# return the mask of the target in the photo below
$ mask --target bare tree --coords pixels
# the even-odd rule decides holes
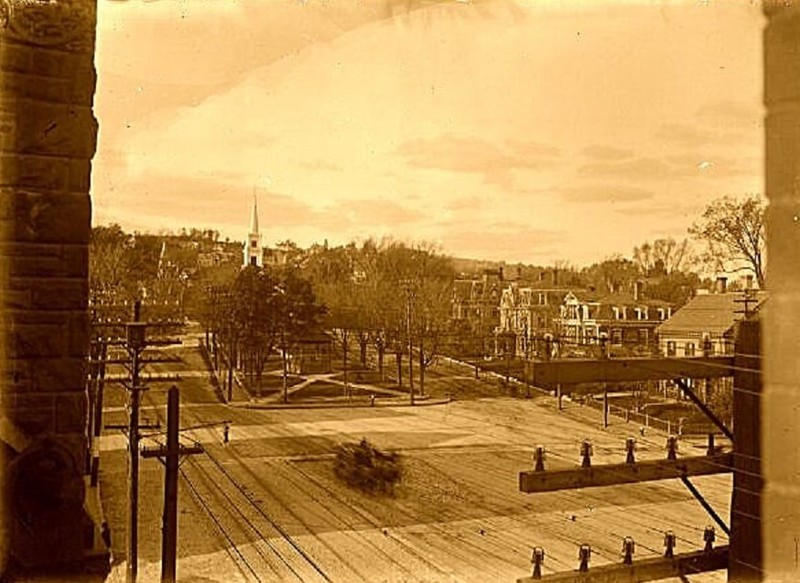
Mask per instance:
[[[765,266],[764,205],[758,194],[741,199],[726,196],[714,201],[705,209],[701,219],[688,230],[693,237],[706,243],[707,251],[704,257],[706,262],[718,270],[729,271],[736,268],[737,263],[745,263],[746,267],[739,268],[753,271],[760,288],[765,288]]]
[[[640,246],[634,248],[633,257],[634,261],[645,275],[668,275],[683,269],[690,258],[690,250],[689,241],[685,239],[678,241],[672,238],[662,238],[652,242],[647,241]]]

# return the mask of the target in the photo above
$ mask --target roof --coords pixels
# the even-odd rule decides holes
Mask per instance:
[[[249,235],[255,235],[259,234],[258,214],[257,203],[257,199],[254,193],[253,200],[253,205],[252,209]]]
[[[613,293],[583,290],[577,290],[572,292],[578,301],[585,303],[596,303],[604,305],[617,306],[637,306],[660,307],[672,307],[671,303],[661,300],[644,297],[636,300],[632,294],[628,293]]]
[[[745,306],[741,303],[743,293],[730,293],[697,295],[675,313],[656,330],[661,335],[672,335],[684,333],[707,333],[715,335],[721,335],[731,330],[736,321],[743,316],[739,313]],[[755,299],[757,303],[755,309],[759,308],[767,298],[767,292],[756,292]]]

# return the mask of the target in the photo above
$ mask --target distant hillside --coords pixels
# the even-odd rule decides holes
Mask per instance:
[[[480,274],[486,269],[497,269],[497,268],[505,265],[505,262],[492,261],[466,258],[451,257],[452,264],[456,273],[473,274]]]
[[[516,263],[508,263],[504,261],[494,261],[455,257],[451,257],[452,264],[456,273],[471,276],[476,276],[481,274],[486,270],[495,270],[502,267],[504,279],[510,281],[522,280],[531,282],[540,280],[540,275],[544,272],[551,272],[553,268]]]

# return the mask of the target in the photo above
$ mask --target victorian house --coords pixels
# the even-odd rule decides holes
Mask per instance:
[[[561,309],[558,333],[561,355],[594,356],[603,338],[607,343],[611,354],[638,355],[654,354],[657,350],[656,328],[672,315],[672,305],[667,302],[643,297],[643,282],[636,282],[631,292],[601,293],[594,291],[569,292],[565,297]]]
[[[554,273],[552,279],[542,277],[539,281],[521,287],[515,281],[502,290],[499,308],[499,324],[496,330],[496,353],[510,353],[516,356],[528,358],[537,354],[543,346],[543,340],[547,334],[556,335],[559,330],[561,307],[570,289],[558,285],[557,277]]]
[[[457,334],[455,341],[458,351],[465,355],[479,356],[488,355],[493,351],[495,331],[500,321],[499,304],[503,281],[503,269],[492,270],[486,269],[480,277],[462,277],[455,280],[453,285],[452,318]]]

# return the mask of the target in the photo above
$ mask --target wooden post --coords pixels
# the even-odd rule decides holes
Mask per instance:
[[[559,382],[557,385],[556,383],[557,404],[557,408],[559,411],[563,410],[562,399],[562,390],[561,385]]]
[[[176,557],[177,541],[178,497],[178,476],[180,456],[201,453],[204,449],[198,445],[191,447],[182,447],[179,442],[179,389],[173,385],[168,392],[167,433],[167,446],[153,449],[144,449],[141,457],[148,458],[156,457],[163,460],[165,468],[164,502],[162,520],[162,560],[161,583],[175,583],[177,561]],[[226,432],[228,426],[226,422]]]
[[[140,398],[142,389],[139,385],[140,354],[144,344],[142,337],[141,344],[137,342],[131,345],[131,337],[136,335],[130,333],[133,327],[129,326],[128,348],[132,354],[130,405],[128,434],[129,456],[128,504],[129,508],[128,524],[126,577],[127,583],[136,583],[138,572],[138,504],[139,450],[139,420]],[[134,323],[139,322],[141,303],[137,299],[134,309]]]
[[[178,453],[174,455],[167,455],[165,462],[165,477],[164,500],[162,532],[162,583],[174,583],[176,576],[177,515],[178,489]],[[177,452],[179,447],[179,389],[174,386],[169,389],[168,396],[167,425],[167,452]]]
[[[608,392],[607,387],[604,383],[603,398],[603,427],[607,428],[609,424],[609,409]]]

